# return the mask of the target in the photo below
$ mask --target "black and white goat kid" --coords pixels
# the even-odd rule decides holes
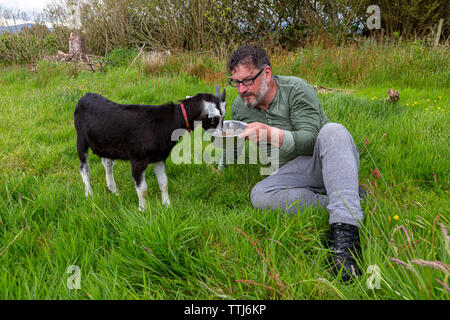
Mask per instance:
[[[113,102],[98,94],[88,93],[81,98],[75,108],[74,121],[77,134],[77,150],[80,161],[79,169],[85,186],[85,197],[92,195],[92,190],[90,184],[90,168],[88,160],[88,148],[102,158],[102,163],[105,167],[107,187],[112,193],[117,194],[117,189],[113,174],[114,159],[129,160],[131,164],[132,174],[135,184],[139,200],[139,211],[145,210],[147,186],[145,179],[145,171],[149,163],[152,163],[162,195],[162,202],[165,206],[170,204],[168,193],[168,182],[165,170],[165,161],[177,141],[172,141],[171,137],[174,130],[184,128],[189,129],[189,124],[200,123],[205,130],[221,127],[225,113],[225,88],[220,94],[220,88],[217,86],[215,95],[201,93],[183,100],[179,100],[180,104],[169,103],[157,106],[151,105],[124,105]],[[185,118],[183,108],[186,114]]]

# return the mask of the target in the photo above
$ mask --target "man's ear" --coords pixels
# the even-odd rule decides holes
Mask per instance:
[[[272,70],[270,66],[266,66],[266,69],[264,71],[264,75],[266,78],[266,80],[268,76],[269,80],[269,82],[272,77]]]

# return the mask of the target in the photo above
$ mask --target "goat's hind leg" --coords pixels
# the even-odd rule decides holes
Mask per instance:
[[[77,151],[79,156],[80,162],[79,170],[83,181],[85,185],[85,196],[88,197],[93,195],[93,194],[90,183],[90,168],[88,160],[89,155],[88,151],[88,147],[86,143],[84,143],[78,136],[77,138]]]
[[[157,162],[153,163],[153,166],[161,192],[162,200],[163,205],[170,206],[170,201],[168,193],[168,181],[167,176],[165,170],[165,161],[159,161],[161,162]]]
[[[114,164],[114,160],[107,158],[102,158],[102,163],[105,169],[106,175],[107,189],[112,193],[116,195],[118,195],[116,184],[114,178],[113,170]]]
[[[93,192],[91,188],[90,181],[90,168],[89,163],[86,155],[86,160],[85,162],[81,162],[79,168],[82,179],[85,185],[85,197],[88,197],[93,195]]]
[[[139,201],[139,211],[141,212],[145,211],[146,207],[146,202],[147,184],[145,178],[145,171],[148,165],[148,162],[142,161],[136,161],[130,160],[132,169],[132,175],[135,182],[135,185]]]

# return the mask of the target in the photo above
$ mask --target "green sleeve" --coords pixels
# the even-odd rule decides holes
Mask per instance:
[[[283,144],[280,149],[280,152],[286,154],[290,154],[289,158],[294,158],[300,155],[312,155],[316,139],[322,123],[321,112],[321,106],[314,89],[309,84],[305,84],[294,89],[293,90],[289,98],[291,122],[293,128],[291,131],[285,130],[285,138]]]
[[[232,107],[231,118],[232,120],[241,121],[238,114],[236,103],[233,103]]]

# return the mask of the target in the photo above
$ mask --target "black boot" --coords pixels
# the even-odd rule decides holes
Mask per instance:
[[[335,223],[331,225],[331,230],[328,242],[329,246],[332,251],[331,253],[333,266],[333,271],[336,276],[342,267],[342,281],[349,281],[352,277],[356,277],[361,274],[354,257],[361,258],[361,251],[359,234],[357,226],[341,223]]]

